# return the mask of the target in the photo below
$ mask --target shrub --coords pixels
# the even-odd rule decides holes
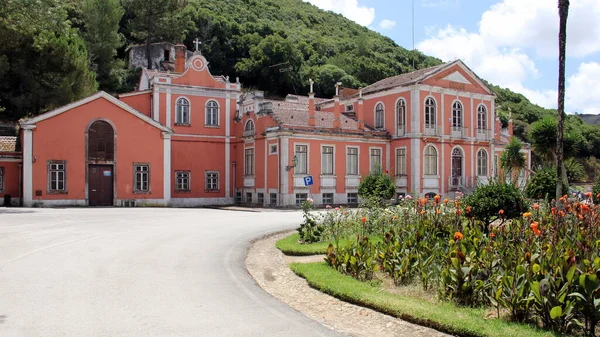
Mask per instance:
[[[528,198],[537,199],[545,199],[549,201],[555,197],[557,181],[556,176],[556,168],[544,168],[544,169],[537,171],[530,179],[525,189],[525,194]],[[568,193],[568,190],[566,184],[563,184],[563,195]]]
[[[470,207],[471,214],[475,219],[483,221],[487,226],[492,218],[498,215],[500,210],[503,210],[503,216],[509,219],[521,216],[528,208],[522,194],[518,188],[511,184],[496,182],[492,182],[489,184],[478,187],[472,195],[466,198],[465,204]]]
[[[300,226],[298,229],[301,241],[305,243],[312,243],[322,241],[325,229],[324,225],[318,222],[314,215],[310,212],[313,208],[313,200],[309,198],[305,201],[302,204],[304,222]]]
[[[587,176],[585,172],[584,165],[572,158],[568,158],[564,163],[568,181],[569,183],[574,182],[582,182],[586,180]]]
[[[600,175],[599,175],[592,189],[594,203],[600,203],[600,198],[598,198],[598,195],[600,195]]]
[[[369,241],[368,237],[361,237],[358,235],[356,241],[348,242],[345,246],[338,248],[334,248],[333,244],[330,244],[327,250],[325,261],[331,266],[340,272],[351,276],[359,281],[372,280],[374,271],[377,269],[376,256],[376,247]]]
[[[363,178],[359,185],[358,193],[360,197],[364,199],[375,198],[382,200],[388,200],[394,197],[396,188],[394,179],[387,172],[384,172],[380,169],[375,169],[373,172]]]

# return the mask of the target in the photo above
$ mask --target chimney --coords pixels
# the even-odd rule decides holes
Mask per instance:
[[[342,83],[337,81],[336,86],[336,94],[334,98],[334,115],[333,128],[339,129],[341,127],[340,114],[341,116],[340,110],[340,106],[339,87],[340,87]]]
[[[175,52],[175,72],[181,73],[185,72],[186,56],[187,49],[185,45],[181,43],[178,43],[178,44],[174,46]]]
[[[360,130],[364,130],[364,100],[362,96],[362,89],[359,90],[358,106],[357,110],[358,128]]]
[[[502,130],[502,125],[499,117],[496,117],[495,120],[494,139],[499,141]]]
[[[309,111],[308,112],[308,125],[313,127],[316,126],[315,113],[315,94],[313,88],[314,81],[311,79],[309,79],[310,87],[309,97],[308,106]]]
[[[511,137],[513,134],[513,125],[512,112],[510,108],[508,108],[509,112],[508,128],[508,132]]]

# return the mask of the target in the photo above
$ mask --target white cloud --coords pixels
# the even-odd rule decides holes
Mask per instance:
[[[432,8],[443,7],[451,5],[456,5],[458,2],[458,0],[422,0],[422,3],[423,7],[428,7]]]
[[[569,77],[567,82],[566,97],[566,106],[580,113],[593,114],[600,114],[600,63],[594,62],[590,62],[586,63],[581,63],[577,73]]]
[[[383,19],[379,24],[379,28],[383,30],[388,30],[393,29],[396,25],[396,21],[389,20],[387,19]]]
[[[494,5],[482,15],[478,32],[470,32],[450,25],[442,28],[426,28],[429,37],[418,45],[418,49],[427,54],[449,61],[460,58],[482,77],[493,83],[524,94],[534,103],[551,108],[556,108],[556,90],[532,90],[523,86],[526,79],[539,77],[540,73],[530,53],[532,52],[539,57],[557,58],[558,10],[556,2],[547,0],[505,0]],[[568,20],[567,53],[570,58],[588,56],[600,51],[600,20],[594,19],[600,16],[600,0],[572,0]],[[585,63],[579,68],[579,73],[569,78],[567,93],[567,111],[599,111],[591,104],[600,97],[600,93],[590,95],[590,86],[595,79],[596,88],[600,88],[600,82],[594,78],[600,78],[600,71],[593,78],[591,70],[595,71],[594,64]],[[570,93],[576,91],[580,94]]]
[[[363,26],[368,26],[375,20],[375,8],[359,5],[358,0],[304,0],[322,9],[332,11],[341,14],[347,18]]]

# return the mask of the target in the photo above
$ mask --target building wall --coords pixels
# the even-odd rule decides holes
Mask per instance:
[[[3,185],[0,189],[0,205],[4,204],[3,203],[3,199],[5,195],[10,195],[13,200],[13,204],[18,203],[18,199],[20,195],[19,177],[20,177],[21,164],[20,160],[12,159],[5,159],[7,160],[0,159],[0,167],[3,171]]]
[[[122,96],[119,96],[119,99],[127,104],[136,110],[149,117],[152,117],[151,112],[151,106],[152,98],[151,91],[146,91],[139,94],[130,94]]]
[[[33,201],[56,200],[75,200],[85,203],[87,198],[86,191],[87,180],[86,143],[86,132],[89,125],[96,119],[106,120],[114,125],[116,135],[115,154],[116,162],[114,172],[114,178],[116,182],[115,199],[163,199],[164,159],[164,143],[160,130],[116,106],[102,97],[89,103],[37,123],[36,128],[33,132]],[[66,192],[55,194],[48,192],[48,164],[49,160],[63,160],[67,162],[66,175]],[[133,193],[133,185],[134,163],[148,163],[150,167],[150,193],[144,194]]]

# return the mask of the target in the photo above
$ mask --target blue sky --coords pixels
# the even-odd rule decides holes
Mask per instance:
[[[413,0],[415,10],[415,40],[416,48],[429,55],[448,61],[460,58],[479,75],[493,83],[522,93],[535,103],[551,108],[556,108],[558,54],[557,45],[558,23],[557,0]],[[600,0],[571,0],[568,25],[566,109],[571,112],[600,114]],[[411,0],[304,0],[324,9],[340,13],[348,18],[391,38],[405,48],[412,49]]]

